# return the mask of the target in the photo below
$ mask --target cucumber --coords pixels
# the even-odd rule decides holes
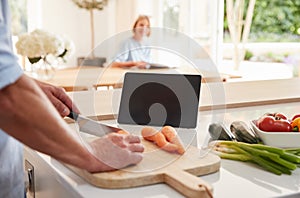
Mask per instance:
[[[239,142],[243,142],[252,144],[256,144],[261,142],[260,138],[259,138],[253,130],[249,127],[248,126],[245,122],[241,121],[235,121],[230,125],[230,129],[232,133],[233,133],[236,138],[237,141]]]

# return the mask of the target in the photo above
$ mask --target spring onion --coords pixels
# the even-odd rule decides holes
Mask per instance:
[[[297,152],[300,154],[300,148],[291,150],[287,149],[283,149],[275,147],[259,144],[250,144],[242,142],[224,141],[219,140],[217,141],[210,142],[210,146],[221,158],[226,159],[236,160],[249,162],[253,162],[257,164],[266,170],[278,175],[285,174],[290,175],[300,164],[300,155],[298,157],[296,153]]]

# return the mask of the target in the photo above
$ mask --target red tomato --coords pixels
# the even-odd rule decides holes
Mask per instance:
[[[299,117],[300,117],[300,114],[297,114],[293,116],[292,121]]]
[[[258,128],[263,131],[272,132],[290,132],[292,131],[292,127],[288,120],[281,119],[277,120],[272,116],[264,116],[258,120],[257,123]]]
[[[273,113],[265,113],[262,117],[266,116],[270,116],[275,117],[276,120],[282,119],[287,120],[287,116],[285,114],[277,112]]]
[[[276,120],[281,120],[279,119],[287,120],[287,116],[283,115],[285,114],[279,113],[275,113],[274,116]]]

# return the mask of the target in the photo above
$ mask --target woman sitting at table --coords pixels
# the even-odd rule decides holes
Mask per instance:
[[[133,36],[125,40],[121,48],[121,49],[111,65],[113,67],[123,68],[134,67],[143,68],[147,68],[148,64],[150,61],[150,48],[146,43],[146,37],[150,37],[150,21],[148,16],[144,15],[140,15],[135,22],[132,29],[133,33]]]

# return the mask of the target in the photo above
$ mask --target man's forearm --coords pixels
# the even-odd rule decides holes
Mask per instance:
[[[127,62],[113,62],[111,65],[111,67],[116,68],[129,67],[134,66],[134,62],[133,61],[129,61]]]
[[[39,151],[50,155],[64,162],[89,170],[93,170],[92,164],[96,161],[94,158],[84,146],[84,145],[77,141],[71,133],[74,133],[71,129],[61,118],[59,114],[43,92],[34,81],[24,75],[15,82],[15,83],[0,90],[0,128],[7,132],[7,133],[30,147]]]

